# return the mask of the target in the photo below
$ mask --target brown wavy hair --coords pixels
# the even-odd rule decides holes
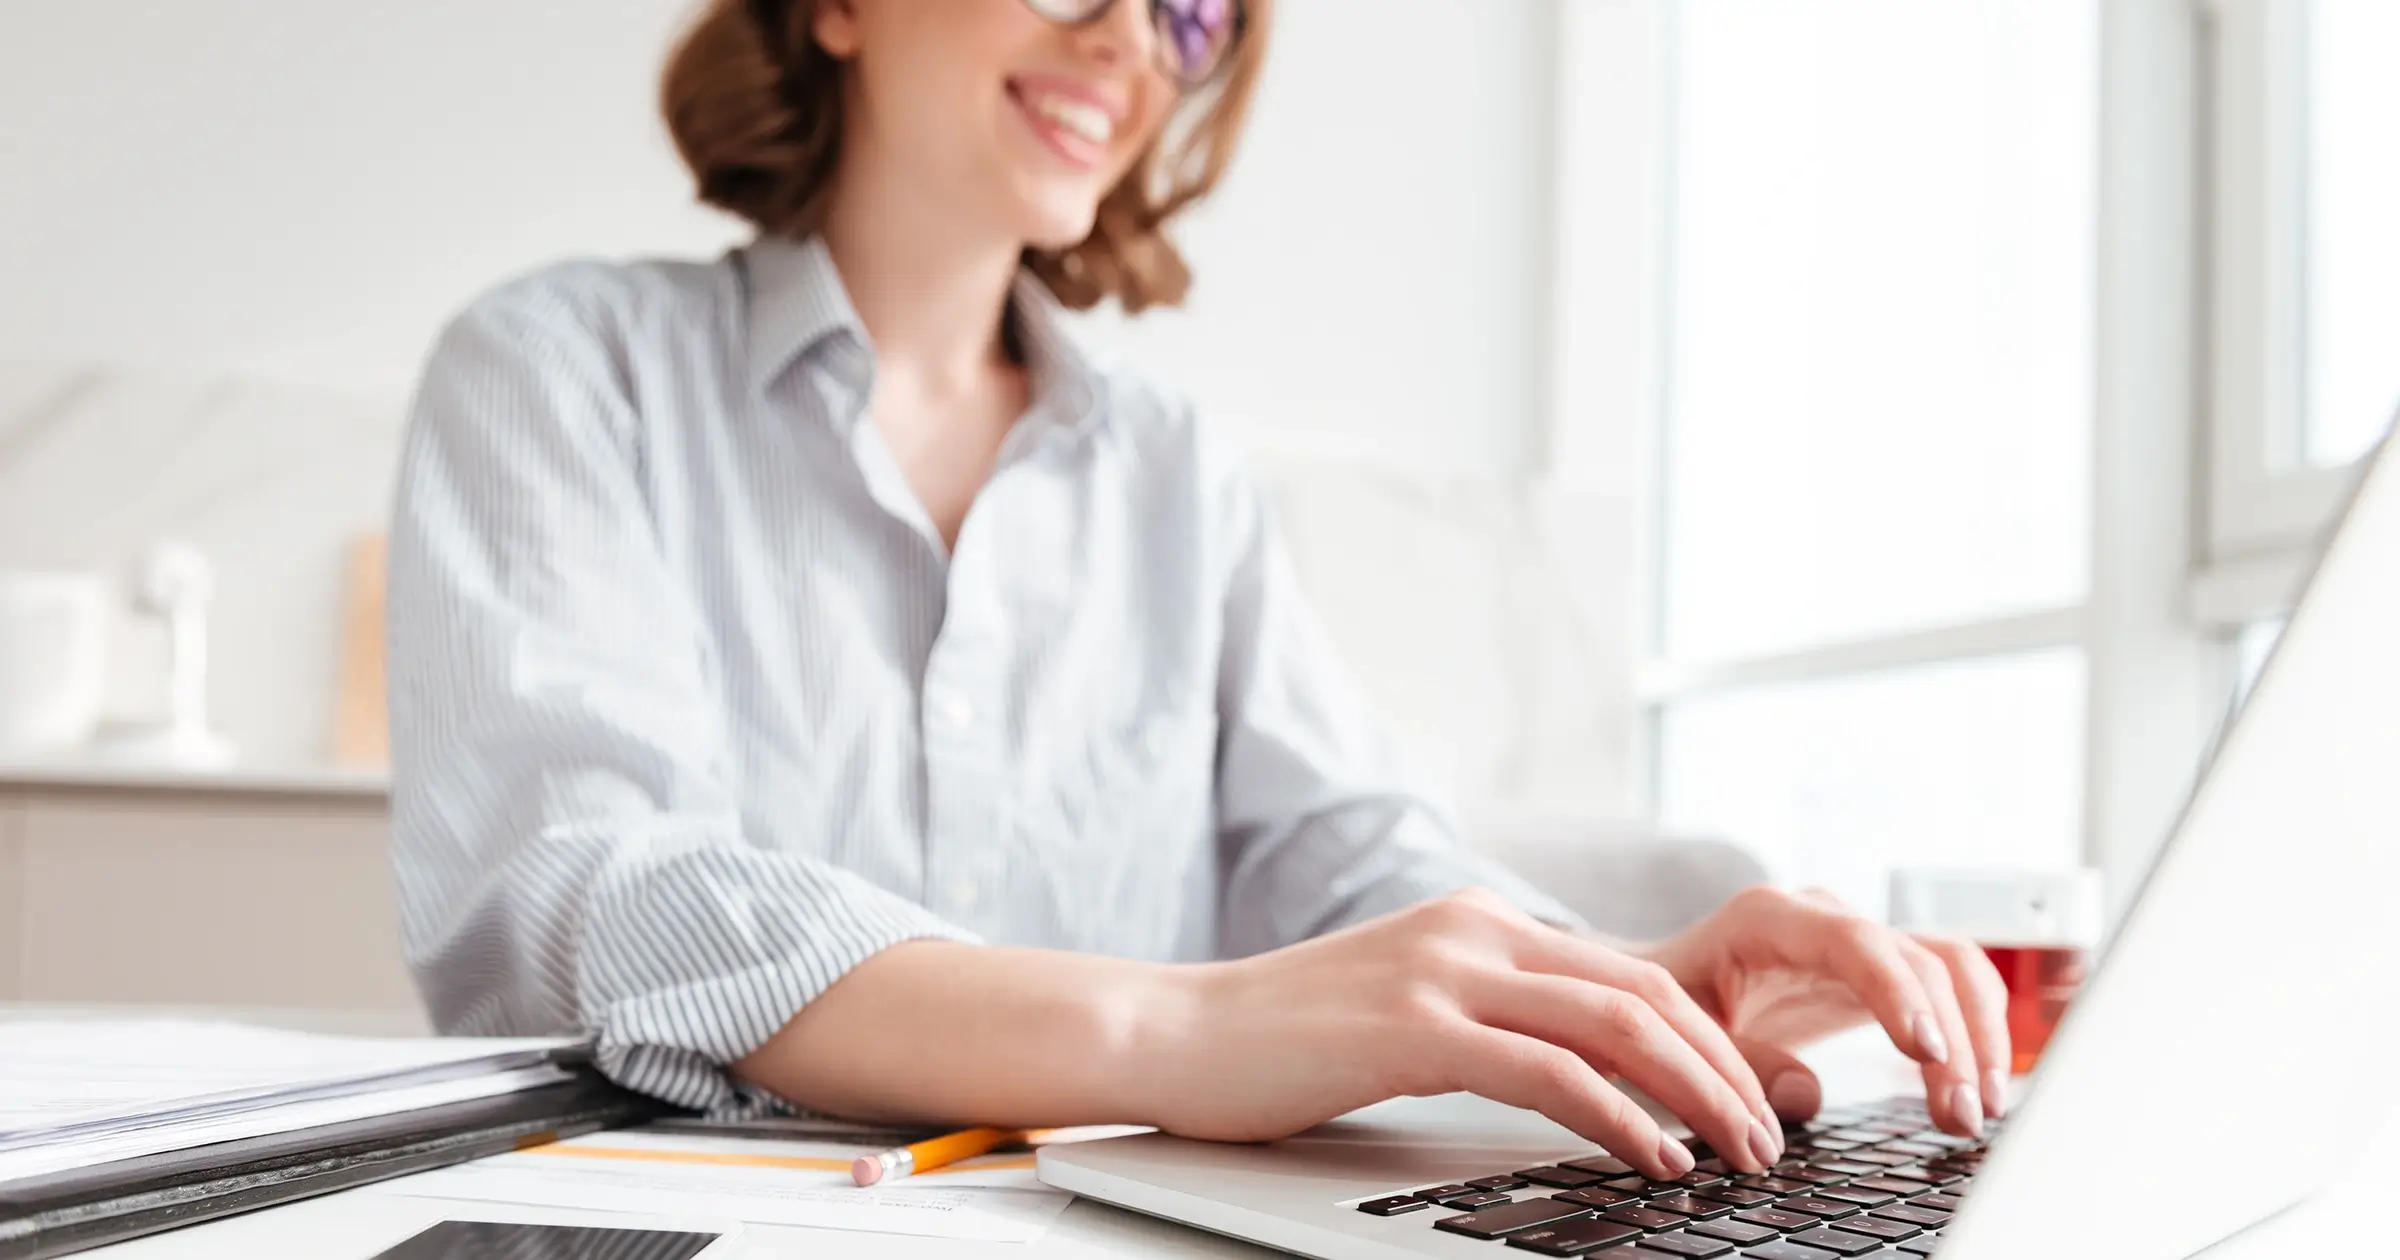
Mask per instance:
[[[821,228],[844,131],[843,66],[812,37],[816,0],[708,0],[667,61],[660,84],[661,108],[672,140],[695,179],[698,199],[744,219],[766,234],[803,237]],[[1263,62],[1272,0],[1247,0],[1248,18],[1239,48],[1211,85],[1186,96],[1157,138],[1099,204],[1091,234],[1063,251],[1026,250],[1025,263],[1065,305],[1082,310],[1113,296],[1128,313],[1182,302],[1191,284],[1191,269],[1164,232],[1169,219],[1213,189],[1231,162]]]

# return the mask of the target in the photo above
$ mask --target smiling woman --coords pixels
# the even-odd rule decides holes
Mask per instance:
[[[582,1032],[613,1078],[682,1104],[726,1113],[794,1105],[850,1116],[1028,1127],[1123,1121],[1227,1140],[1276,1137],[1389,1097],[1467,1091],[1543,1111],[1656,1178],[1692,1172],[1696,1156],[1607,1078],[1619,1075],[1666,1104],[1738,1171],[1761,1172],[1784,1154],[1778,1119],[1812,1112],[1822,1093],[1790,1050],[1803,1038],[1872,1019],[1921,1064],[1940,1121],[1971,1133],[2001,1098],[1982,1066],[2008,1063],[1997,976],[1976,950],[1892,933],[1826,901],[1754,889],[1674,940],[1642,948],[1595,939],[1553,898],[1465,847],[1395,756],[1310,615],[1254,480],[1189,403],[1081,350],[1061,310],[1113,298],[1130,310],[1179,300],[1191,279],[1165,228],[1226,169],[1264,50],[1266,0],[762,0],[707,8],[665,74],[665,111],[705,199],[751,220],[760,237],[716,261],[567,262],[499,287],[451,323],[418,392],[392,536],[389,602],[395,841],[407,955],[445,1032]]]
[[[662,107],[671,136],[696,178],[698,196],[774,235],[805,236],[822,228],[851,112],[869,114],[879,129],[900,133],[918,162],[942,154],[939,179],[972,196],[978,176],[991,181],[988,144],[957,126],[961,118],[1020,127],[1069,165],[1105,179],[1098,196],[1070,196],[1028,227],[1025,263],[1066,306],[1081,309],[1115,297],[1129,313],[1183,300],[1191,274],[1164,230],[1172,217],[1213,189],[1233,158],[1267,49],[1273,0],[1166,0],[1152,5],[1162,71],[1186,90],[1180,104],[1141,92],[1096,90],[1087,75],[1046,70],[1039,59],[995,67],[985,18],[995,6],[941,3],[855,6],[845,0],[714,0],[684,38],[662,78]],[[1026,0],[1026,8],[1054,22],[1079,26],[1106,19],[1116,0]],[[925,38],[872,39],[868,24],[922,26]],[[1189,115],[1161,132],[1156,116],[1172,107]],[[945,63],[883,67],[880,49],[916,63]],[[877,94],[875,85],[888,80],[906,88]],[[944,93],[926,93],[927,84],[949,84]]]

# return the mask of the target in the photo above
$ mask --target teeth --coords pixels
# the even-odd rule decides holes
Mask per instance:
[[[1113,134],[1113,123],[1107,111],[1086,102],[1053,96],[1042,96],[1031,98],[1030,104],[1037,114],[1055,123],[1084,140],[1096,145],[1107,145]]]

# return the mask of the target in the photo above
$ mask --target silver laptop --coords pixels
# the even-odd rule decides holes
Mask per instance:
[[[1851,1170],[1810,1193],[1822,1215],[1762,1205],[1738,1177],[1711,1187],[1647,1187],[1623,1177],[1591,1144],[1535,1115],[1463,1095],[1387,1102],[1278,1143],[1215,1145],[1154,1134],[1041,1150],[1040,1179],[1080,1195],[1321,1260],[1581,1254],[1659,1260],[1677,1256],[1806,1260],[1857,1254],[1897,1260],[2172,1260],[2189,1256],[2303,1199],[2381,1131],[2393,1092],[2387,1036],[2400,1012],[2400,460],[2386,439],[2319,560],[2305,597],[2081,997],[2051,1044],[2026,1099],[1987,1145],[1945,1144],[1908,1104],[1836,1110],[1812,1131],[1833,1150],[1793,1143],[1812,1171]],[[1482,1178],[1516,1182],[1508,1203],[1474,1211],[1378,1202]],[[1639,1200],[1630,1214],[1585,1191],[1593,1183]],[[2218,1174],[2239,1169],[2236,1193]],[[1695,1213],[1660,1220],[1668,1205]]]

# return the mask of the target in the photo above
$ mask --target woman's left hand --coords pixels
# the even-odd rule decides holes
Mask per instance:
[[[1806,1119],[1822,1105],[1822,1086],[1792,1052],[1827,1035],[1870,1022],[1878,1023],[1902,1052],[1921,1065],[1929,1110],[1941,1128],[1979,1137],[1985,1116],[2002,1114],[2011,1057],[2002,979],[1978,947],[1954,939],[1904,934],[1859,916],[1823,892],[1790,893],[1762,886],[1739,893],[1712,915],[1672,939],[1634,951],[1661,965],[1725,1028],[1767,1089],[1770,1104],[1784,1119]]]

